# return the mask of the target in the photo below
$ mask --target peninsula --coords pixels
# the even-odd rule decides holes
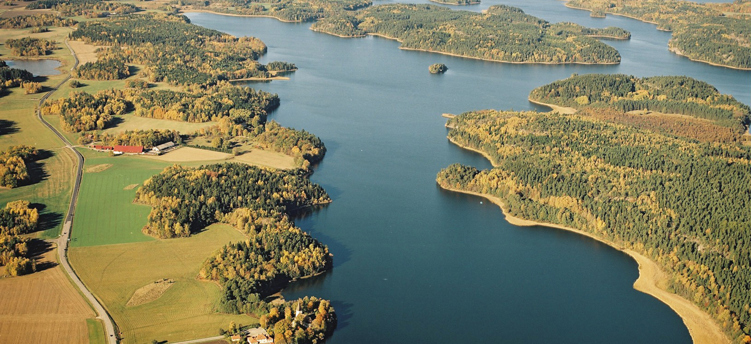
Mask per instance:
[[[748,29],[751,25],[751,2],[747,0],[738,0],[731,3],[699,3],[688,1],[668,0],[670,1],[654,0],[639,1],[635,0],[570,0],[565,5],[574,9],[590,10],[595,17],[603,17],[607,14],[619,15],[655,24],[659,30],[672,31],[672,36],[668,44],[670,51],[696,61],[736,69],[751,70],[751,33]]]
[[[501,204],[507,216],[532,221],[525,224],[550,224],[583,233],[627,252],[645,265],[639,256],[648,258],[667,273],[664,288],[684,298],[675,299],[660,291],[649,292],[673,307],[684,318],[700,309],[715,320],[706,322],[685,321],[694,339],[714,343],[728,342],[724,335],[739,342],[749,338],[745,329],[750,319],[743,300],[748,299],[748,290],[737,287],[749,283],[748,245],[742,244],[748,234],[737,229],[747,227],[748,182],[751,178],[751,148],[744,144],[745,137],[739,127],[749,125],[751,109],[705,83],[685,77],[657,77],[641,79],[623,75],[574,76],[533,90],[530,99],[578,109],[575,114],[501,111],[488,110],[469,112],[448,120],[449,140],[459,146],[481,152],[494,164],[493,169],[480,171],[472,167],[454,164],[438,173],[437,182],[443,188],[485,196]],[[699,101],[700,94],[710,101]],[[655,111],[648,114],[632,111]]]

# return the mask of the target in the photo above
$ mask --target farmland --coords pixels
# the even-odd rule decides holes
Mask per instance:
[[[47,343],[58,342],[64,337],[66,343],[89,343],[89,337],[87,326],[87,319],[94,317],[94,313],[69,281],[58,265],[30,275],[13,278],[0,279],[0,310],[0,342],[7,343],[17,343],[30,342],[28,338],[34,338],[33,342]],[[56,250],[49,250],[41,260],[48,261],[54,260]]]
[[[85,170],[97,170],[88,168],[109,164],[109,168],[99,172],[88,172],[84,173],[72,234],[71,247],[91,246],[135,242],[154,240],[140,232],[145,223],[150,207],[133,203],[137,186],[126,190],[127,186],[140,183],[162,170],[167,164],[136,157],[123,156],[119,157],[111,157],[106,153],[102,153],[86,150],[82,150],[86,160]]]
[[[154,340],[166,340],[173,341],[215,336],[220,327],[226,328],[230,321],[242,324],[255,323],[256,319],[247,316],[218,314],[214,312],[214,302],[220,298],[220,287],[215,283],[199,281],[195,278],[203,261],[227,242],[243,240],[244,236],[232,227],[225,225],[212,225],[205,231],[187,238],[141,242],[125,244],[71,248],[69,255],[72,263],[89,288],[100,297],[123,332],[123,343],[142,343]],[[127,308],[127,303],[138,289],[164,278],[176,281],[158,300]]]

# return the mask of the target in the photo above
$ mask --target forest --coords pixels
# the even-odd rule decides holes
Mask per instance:
[[[546,113],[485,110],[466,113],[449,120],[449,139],[458,145],[482,151],[490,158],[495,168],[481,171],[473,167],[454,164],[441,171],[436,180],[443,188],[476,192],[499,197],[510,215],[541,222],[558,224],[580,229],[651,258],[668,271],[672,277],[669,290],[681,295],[712,315],[735,341],[745,340],[750,331],[751,246],[746,244],[749,240],[751,197],[751,147],[739,143],[701,142],[591,116],[603,109],[592,104],[573,115]],[[629,93],[628,79],[615,77],[621,81],[603,87],[611,95]],[[594,100],[602,95],[603,88],[592,87],[569,96],[586,95]],[[540,88],[546,90],[558,88],[547,85]],[[705,88],[711,98],[718,96]]]
[[[79,91],[71,93],[70,98],[63,98],[52,101],[46,101],[42,107],[41,111],[43,115],[60,115],[61,123],[63,130],[70,132],[78,132],[96,130],[102,130],[112,123],[113,116],[122,115],[128,111],[130,104],[124,97],[122,91],[112,90],[102,90],[93,95],[85,92]]]
[[[12,54],[17,56],[26,57],[31,57],[42,56],[50,54],[57,46],[55,42],[42,39],[28,37],[24,37],[19,39],[8,39],[5,43],[8,48],[10,48]]]
[[[260,317],[260,325],[265,328],[270,335],[274,337],[275,343],[296,343],[303,344],[322,343],[333,331],[337,324],[337,318],[334,309],[331,305],[330,301],[319,299],[315,297],[304,297],[304,298],[292,301],[287,301],[280,305],[269,306],[267,312]]]
[[[137,7],[131,4],[120,2],[97,0],[41,0],[33,2],[26,6],[27,9],[49,9],[57,11],[64,16],[85,16],[89,18],[98,18],[107,16],[111,14],[115,14],[119,15],[132,13],[137,11]]]
[[[83,22],[78,25],[78,29],[70,34],[71,38],[93,44],[111,46],[111,48],[100,52],[98,62],[85,64],[78,68],[87,72],[76,72],[80,77],[95,78],[99,75],[112,79],[126,77],[127,64],[136,64],[146,66],[139,72],[151,82],[167,82],[174,85],[204,84],[221,80],[230,80],[252,78],[269,78],[276,73],[256,61],[267,49],[263,42],[253,37],[243,37],[239,38],[213,30],[190,24],[188,18],[180,15],[157,14],[149,13],[135,16],[120,16],[98,21]],[[277,61],[272,67],[277,68],[289,68],[294,66]],[[111,69],[119,71],[116,76]]]
[[[0,28],[7,29],[21,29],[31,27],[41,27],[50,26],[67,27],[77,25],[77,21],[51,14],[42,14],[38,15],[31,15],[15,16],[7,18],[0,18]]]
[[[283,21],[292,22],[304,22],[311,21],[346,11],[352,11],[373,5],[371,0],[275,0],[271,1],[265,0],[224,0],[207,2],[202,0],[181,0],[179,4],[189,6],[194,9],[207,10],[223,13],[249,15],[257,15],[273,17]]]
[[[728,95],[720,94],[715,87],[705,82],[684,76],[662,76],[639,78],[633,76],[620,74],[590,74],[575,76],[536,88],[530,94],[530,100],[580,109],[593,106],[613,108],[622,113],[643,110],[669,114],[678,114],[708,120],[717,126],[731,128],[738,140],[751,122],[751,108]]]
[[[492,6],[482,13],[452,10],[445,7],[430,5],[387,4],[375,6],[352,13],[344,13],[323,18],[312,25],[311,30],[347,37],[356,37],[368,34],[380,35],[401,42],[401,48],[452,54],[464,57],[516,63],[556,63],[616,64],[620,62],[620,55],[615,49],[589,36],[616,36],[623,39],[630,35],[627,31],[615,28],[591,29],[570,23],[551,24],[541,19],[525,14],[521,9],[503,5]]]
[[[572,0],[565,6],[589,10],[596,16],[603,16],[607,13],[632,17],[644,21],[657,24],[658,29],[673,32],[669,44],[670,50],[692,59],[735,68],[751,69],[751,63],[751,16],[751,7],[743,5],[744,1],[737,1],[733,4],[727,3],[699,3],[687,1],[639,0]]]
[[[30,179],[27,166],[27,162],[32,161],[38,157],[39,152],[33,147],[22,145],[17,146],[12,146],[4,151],[0,151],[0,187],[13,188],[29,181]]]
[[[137,191],[136,201],[154,207],[143,230],[147,234],[160,238],[185,237],[198,230],[218,221],[223,216],[239,208],[275,212],[279,214],[330,202],[329,197],[321,187],[310,182],[301,170],[289,171],[271,171],[242,164],[227,164],[204,166],[200,168],[187,168],[175,165],[152,177]]]
[[[19,236],[35,231],[37,228],[39,216],[37,209],[29,208],[30,202],[18,199],[18,201],[8,202],[4,208],[0,209],[0,266],[5,266],[5,274],[12,276],[17,276],[27,274],[36,271],[36,262],[29,258],[29,243],[30,239]]]

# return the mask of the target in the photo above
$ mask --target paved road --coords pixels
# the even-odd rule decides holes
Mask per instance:
[[[67,256],[67,252],[72,224],[83,172],[84,158],[73,146],[65,136],[64,136],[44,119],[41,114],[41,106],[44,101],[62,85],[70,79],[70,74],[65,79],[60,82],[54,89],[43,96],[40,100],[37,115],[38,119],[50,130],[62,140],[66,147],[72,151],[77,158],[77,163],[76,178],[68,211],[65,217],[62,234],[57,240],[58,246],[58,258],[62,265],[64,270],[94,308],[97,314],[97,318],[101,320],[105,326],[105,333],[108,344],[117,344],[117,340],[114,323],[102,305],[86,287],[82,282],[70,265]],[[74,58],[74,64],[72,68],[76,67],[78,63],[77,57],[66,39],[65,43]]]

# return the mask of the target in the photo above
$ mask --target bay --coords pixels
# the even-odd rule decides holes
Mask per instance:
[[[638,274],[636,262],[624,254],[590,239],[559,230],[540,227],[521,228],[508,224],[498,207],[480,198],[442,191],[434,182],[437,171],[455,162],[483,168],[492,167],[483,157],[460,149],[447,142],[442,113],[458,113],[479,109],[547,110],[527,102],[528,93],[535,87],[578,73],[625,73],[639,76],[662,75],[688,75],[710,83],[748,104],[751,73],[697,63],[667,52],[668,33],[656,31],[653,25],[619,17],[590,18],[588,12],[566,9],[561,2],[552,0],[502,1],[551,22],[572,21],[591,27],[620,26],[633,32],[631,41],[605,41],[620,50],[624,60],[617,66],[551,65],[513,65],[465,59],[430,53],[398,50],[399,42],[374,37],[345,39],[309,31],[310,23],[290,24],[267,18],[240,18],[201,13],[188,14],[193,23],[237,35],[262,38],[270,50],[262,61],[289,61],[300,68],[287,81],[247,84],[252,87],[279,94],[282,106],[270,116],[281,124],[315,133],[325,142],[328,152],[311,179],[325,187],[335,202],[296,221],[298,225],[329,246],[335,258],[331,273],[295,284],[283,292],[287,299],[310,295],[331,299],[339,317],[339,326],[328,343],[364,343],[397,342],[440,343],[454,341],[482,343],[687,343],[692,341],[680,318],[667,306],[631,287]],[[442,62],[450,68],[445,75],[429,75],[428,65]],[[466,9],[479,10],[500,2],[486,1]]]

